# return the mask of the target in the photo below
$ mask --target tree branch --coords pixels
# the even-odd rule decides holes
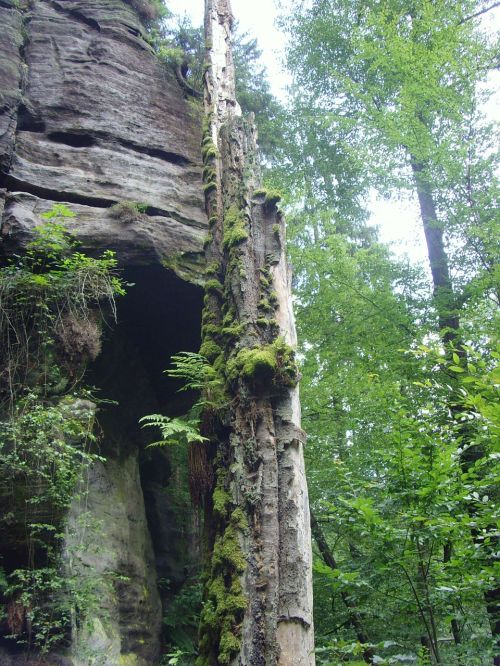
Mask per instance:
[[[461,25],[468,21],[472,20],[490,11],[495,8],[500,6],[500,1],[496,2],[489,6],[475,13],[463,18],[461,21],[459,21],[458,25]]]

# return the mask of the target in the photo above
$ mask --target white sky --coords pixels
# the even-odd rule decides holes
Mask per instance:
[[[281,64],[286,41],[284,36],[276,28],[274,24],[277,14],[274,0],[231,0],[233,13],[239,24],[241,30],[257,38],[259,46],[263,53],[262,60],[267,69],[270,84],[273,93],[283,99],[286,94],[287,76]],[[419,218],[416,202],[381,201],[373,194],[369,203],[372,212],[371,223],[378,226],[381,240],[390,243],[398,255],[408,254],[412,262],[422,262],[427,268],[427,257],[423,232]],[[168,7],[176,14],[187,14],[195,25],[202,25],[204,10],[204,0],[167,0]],[[488,23],[498,23],[500,12],[488,16]]]

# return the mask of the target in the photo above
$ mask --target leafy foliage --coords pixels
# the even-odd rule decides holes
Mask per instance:
[[[141,417],[140,421],[144,427],[156,427],[160,429],[162,438],[161,440],[149,444],[149,446],[163,446],[171,444],[183,443],[188,444],[197,442],[203,443],[207,439],[200,434],[199,429],[199,424],[197,421],[178,418],[171,418],[167,416],[156,414]]]
[[[209,439],[200,434],[200,421],[203,410],[219,410],[225,402],[224,384],[215,369],[202,354],[190,352],[181,352],[172,357],[173,368],[166,371],[167,376],[183,380],[183,384],[178,391],[197,391],[199,395],[188,415],[184,417],[171,417],[156,414],[143,417],[140,421],[144,427],[157,427],[161,430],[162,439],[149,445],[152,446],[162,446],[181,443],[186,445],[205,442]]]
[[[302,397],[305,428],[310,436],[306,450],[312,507],[324,540],[316,535],[315,594],[318,660],[326,664],[355,663],[484,664],[491,663],[495,628],[496,526],[498,518],[496,409],[497,396],[495,331],[498,315],[495,276],[498,259],[492,213],[496,201],[495,152],[490,143],[491,130],[480,114],[481,84],[494,58],[491,41],[479,30],[473,14],[485,7],[480,3],[313,0],[283,14],[282,24],[290,36],[287,58],[297,86],[285,127],[281,163],[269,177],[286,195],[295,277],[296,305],[303,366]],[[426,221],[430,255],[439,246],[441,263],[432,260],[434,294],[430,293],[425,275],[396,259],[376,241],[376,231],[367,227],[363,201],[374,186],[382,195],[414,193],[434,207]]]
[[[90,465],[101,459],[96,450],[97,441],[94,432],[95,399],[90,392],[76,385],[88,359],[95,358],[100,349],[100,322],[104,317],[104,302],[115,313],[115,296],[125,292],[115,272],[116,262],[111,252],[105,252],[100,259],[93,259],[75,250],[75,241],[65,226],[65,220],[75,216],[65,205],[59,204],[42,216],[46,221],[36,228],[23,256],[0,269],[0,321],[2,398],[0,428],[0,537],[6,553],[10,553],[9,566],[3,574],[0,596],[12,638],[44,652],[67,639],[76,616],[82,622],[96,604],[90,576],[84,580],[65,569],[59,555],[64,533],[64,520],[71,501],[84,492],[83,480]],[[12,567],[12,553],[16,553],[16,566]]]
[[[45,392],[61,392],[62,379],[59,364],[67,366],[67,375],[74,374],[82,360],[96,357],[100,349],[100,328],[94,312],[104,301],[109,306],[112,316],[116,315],[115,296],[124,294],[122,283],[115,273],[116,261],[112,252],[106,250],[100,259],[95,259],[76,251],[73,240],[64,223],[65,219],[74,217],[73,213],[62,204],[41,215],[46,221],[34,229],[33,238],[27,245],[26,254],[0,269],[0,337],[3,343],[0,353],[0,388],[2,400],[12,403],[20,389],[27,386],[37,386]],[[59,365],[53,362],[57,358]]]

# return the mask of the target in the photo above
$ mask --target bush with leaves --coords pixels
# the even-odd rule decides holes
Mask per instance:
[[[60,393],[62,378],[59,365],[63,366],[68,376],[76,376],[82,363],[97,356],[100,349],[100,322],[103,318],[105,302],[114,318],[116,314],[115,297],[124,293],[123,286],[116,272],[116,260],[112,251],[105,251],[98,260],[75,250],[75,242],[64,222],[75,215],[64,204],[56,204],[50,211],[42,214],[44,223],[34,228],[32,240],[27,245],[26,253],[0,269],[0,338],[2,342],[0,354],[0,394],[3,402],[12,403],[20,389],[27,386],[35,387],[43,393]]]
[[[95,397],[78,384],[87,362],[100,351],[101,323],[109,310],[115,316],[115,297],[124,293],[122,282],[116,274],[116,261],[112,252],[106,252],[97,260],[75,250],[75,242],[65,225],[65,220],[75,216],[65,205],[58,204],[42,216],[45,222],[36,228],[23,256],[15,258],[0,270],[0,390],[0,534],[5,564],[5,583],[0,590],[0,602],[5,606],[6,624],[11,636],[21,643],[46,651],[67,637],[75,611],[83,614],[83,606],[91,604],[92,594],[82,592],[85,581],[73,580],[64,573],[60,558],[65,516],[71,502],[84,491],[83,480],[90,465],[99,459],[94,431]]]

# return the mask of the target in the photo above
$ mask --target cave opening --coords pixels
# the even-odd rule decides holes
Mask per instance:
[[[126,459],[137,458],[145,514],[153,551],[156,583],[162,607],[162,642],[171,643],[173,634],[184,631],[176,625],[176,619],[164,621],[178,594],[193,594],[189,587],[199,572],[201,557],[201,515],[191,504],[188,487],[187,452],[184,447],[170,446],[166,448],[148,447],[160,435],[154,428],[140,428],[139,419],[147,414],[184,415],[193,403],[195,396],[186,392],[179,392],[180,382],[167,376],[164,371],[169,367],[171,356],[181,351],[199,351],[204,290],[179,278],[172,272],[159,265],[127,267],[121,276],[128,285],[126,296],[117,302],[118,321],[104,335],[102,351],[89,373],[89,380],[97,389],[106,402],[99,407],[98,420],[101,431],[101,452],[111,466],[117,461],[119,467]],[[120,610],[120,627],[123,651],[141,653],[145,634],[134,629],[136,609],[130,609],[130,583],[117,586]],[[124,563],[119,573],[130,578],[131,572]]]

